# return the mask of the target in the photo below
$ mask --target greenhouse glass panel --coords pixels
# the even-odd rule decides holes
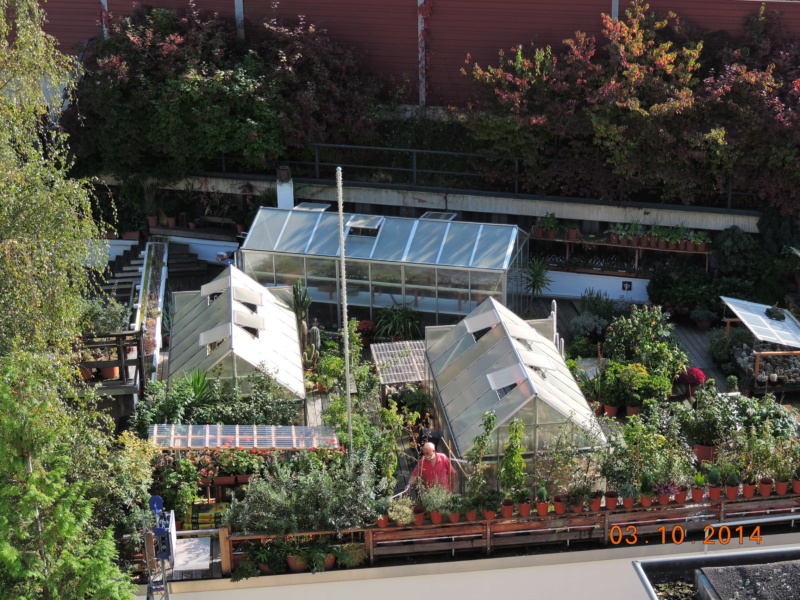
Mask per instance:
[[[307,283],[307,289],[312,300],[327,303],[336,302],[338,297],[337,287],[337,280],[308,278]]]
[[[347,282],[347,302],[355,306],[364,306],[368,307],[371,306],[370,299],[370,287],[369,283],[365,283]]]
[[[248,236],[247,243],[247,250],[271,251],[274,250],[284,224],[289,216],[288,211],[273,211],[259,210],[250,229],[251,231],[258,230],[258,236]]]
[[[373,260],[392,261],[401,261],[404,257],[410,234],[413,228],[415,221],[411,219],[386,219],[382,225],[379,234],[372,256]]]
[[[439,268],[437,272],[438,287],[441,289],[456,290],[461,290],[465,291],[469,289],[469,271],[465,270],[447,269],[443,269]]]
[[[321,213],[319,221],[307,250],[307,254],[315,255],[338,256],[339,252],[339,235],[338,214],[333,214]]]
[[[503,297],[502,293],[497,293],[477,292],[473,291],[471,294],[470,300],[472,304],[478,305],[480,304],[489,298],[493,298],[500,303],[503,304]]]
[[[425,312],[437,312],[436,291],[432,288],[423,288],[413,287],[406,285],[405,290],[405,304],[415,310]]]
[[[371,279],[374,284],[385,284],[400,285],[402,282],[402,275],[401,266],[398,264],[379,262],[371,262]]]
[[[273,255],[261,252],[243,252],[244,272],[263,285],[274,285],[274,272]]]
[[[405,266],[405,281],[406,285],[410,285],[426,287],[435,287],[436,283],[436,272],[434,268],[417,267],[409,266]]]
[[[443,352],[431,362],[432,369],[437,373],[441,372],[453,359],[453,357],[460,357],[467,349],[476,344],[475,340],[470,336],[462,336],[457,342]]]
[[[470,310],[469,294],[467,290],[460,292],[439,289],[438,294],[438,309],[439,313],[445,313],[453,315],[466,315]]]
[[[372,288],[373,296],[373,306],[380,307],[385,307],[403,303],[402,287],[389,285],[373,284]]]
[[[365,258],[369,258],[372,253],[373,248],[375,244],[375,237],[365,236],[356,236],[350,235],[345,239],[346,257]]]
[[[302,257],[282,255],[279,254],[275,256],[275,266],[276,272],[275,281],[277,285],[293,285],[295,281],[304,277],[304,262]]]
[[[283,252],[300,254],[305,252],[307,246],[316,228],[317,222],[321,215],[315,212],[291,211],[289,219],[280,237],[276,250]]]
[[[475,429],[476,433],[468,437],[471,441],[480,431],[480,420],[483,413],[493,408],[498,402],[498,398],[497,393],[493,390],[489,389],[483,393],[480,397],[474,399],[470,405],[466,407],[464,411],[459,414],[452,417],[450,422],[452,430],[457,438],[461,437],[463,433],[471,428]],[[451,410],[448,410],[448,414],[451,414]]]
[[[336,279],[336,261],[333,259],[322,259],[306,258],[306,275],[310,278],[321,278]]]
[[[437,260],[448,224],[444,222],[430,221],[423,220],[418,222],[411,245],[405,260],[406,262],[428,264],[435,264]]]
[[[477,240],[476,235],[477,230],[474,224],[464,223],[450,223],[438,264],[460,266],[468,267],[474,251]]]
[[[541,402],[537,402],[538,416],[538,421],[540,424],[559,423],[566,422],[567,418],[552,407],[549,403],[540,401]]]
[[[540,449],[553,446],[558,439],[561,433],[562,424],[539,425],[536,429],[538,440],[538,449]]]
[[[503,227],[488,225],[484,225],[479,239],[474,261],[471,266],[479,268],[501,269],[505,267],[510,260],[509,250],[516,237],[516,231]]]
[[[150,426],[148,438],[152,444],[162,449],[209,448],[249,448],[290,450],[295,449],[320,448],[336,448],[338,444],[337,436],[331,427],[278,426],[264,425],[191,425],[159,424]]]
[[[369,281],[369,263],[365,261],[347,260],[346,263],[346,277],[348,281]]]
[[[472,271],[470,274],[470,286],[471,290],[477,290],[495,292],[502,292],[503,273],[491,272]]]

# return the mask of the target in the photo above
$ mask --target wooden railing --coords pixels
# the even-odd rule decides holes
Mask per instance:
[[[480,550],[489,555],[494,549],[516,546],[529,546],[595,540],[607,545],[632,545],[634,535],[638,538],[661,534],[664,526],[665,543],[683,543],[683,537],[671,538],[672,530],[678,528],[680,534],[699,532],[730,522],[752,521],[754,529],[761,517],[797,514],[800,520],[800,494],[770,497],[668,505],[565,514],[550,513],[546,516],[515,517],[452,523],[428,524],[417,526],[380,528],[374,527],[345,531],[344,535],[363,534],[370,563],[382,556],[398,556],[464,550]],[[227,525],[219,529],[223,576],[231,574],[235,545],[248,540],[270,541],[274,536],[267,533],[233,534]],[[292,534],[308,536],[329,535],[334,533],[314,531]],[[747,537],[753,532],[748,528],[743,536]]]

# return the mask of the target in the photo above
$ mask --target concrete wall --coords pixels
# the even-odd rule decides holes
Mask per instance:
[[[546,288],[543,295],[565,298],[580,298],[587,288],[592,288],[597,291],[606,292],[611,299],[638,303],[648,301],[647,286],[650,279],[632,278],[623,276],[619,277],[555,271],[550,271],[548,275],[552,281],[551,285]],[[624,290],[625,284],[630,284],[631,290]]]

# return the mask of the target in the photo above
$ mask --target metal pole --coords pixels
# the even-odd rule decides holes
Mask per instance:
[[[337,193],[339,221],[340,265],[342,318],[343,322],[344,351],[345,367],[345,390],[347,402],[348,440],[351,453],[353,449],[352,426],[352,411],[350,391],[350,364],[349,331],[346,286],[345,244],[344,233],[342,167],[337,167],[336,172]]]

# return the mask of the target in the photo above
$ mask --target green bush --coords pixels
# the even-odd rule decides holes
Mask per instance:
[[[597,344],[593,343],[586,337],[577,337],[570,346],[567,347],[566,352],[567,357],[571,359],[584,358],[589,358],[597,356],[598,352]]]

